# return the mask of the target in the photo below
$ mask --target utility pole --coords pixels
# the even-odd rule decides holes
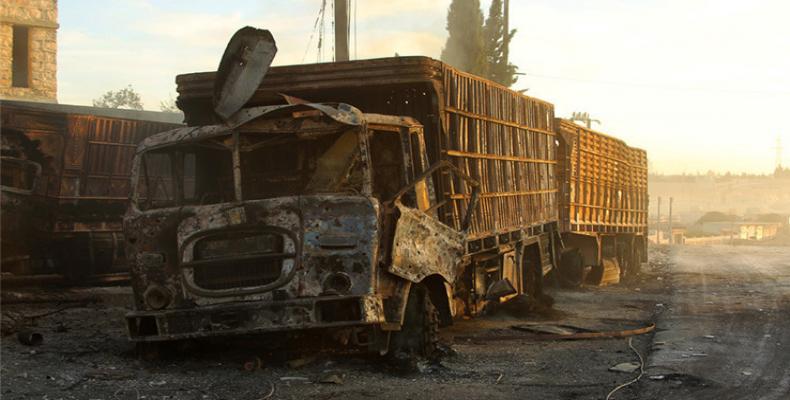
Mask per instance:
[[[672,227],[673,223],[672,219],[673,215],[673,197],[669,197],[669,212],[668,221],[669,239],[668,243],[673,245],[673,234]]]
[[[661,229],[661,197],[658,197],[657,207],[657,211],[656,232],[656,244],[660,244],[661,242],[661,237],[660,233]]]
[[[349,61],[349,33],[348,0],[334,0],[334,18],[335,40],[335,61]]]
[[[503,52],[504,64],[507,65],[509,61],[509,32],[510,34],[509,25],[509,0],[504,0],[503,10],[504,38],[503,36],[504,47]]]
[[[578,121],[583,122],[585,123],[587,128],[590,129],[593,122],[600,124],[600,121],[596,119],[592,119],[589,114],[590,113],[584,112],[573,112],[571,117],[571,121]]]

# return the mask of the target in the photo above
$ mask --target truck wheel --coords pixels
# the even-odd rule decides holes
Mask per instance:
[[[639,246],[635,246],[631,253],[632,257],[631,266],[632,266],[631,273],[634,277],[635,276],[641,273],[642,258],[642,251]]]
[[[584,278],[584,261],[581,255],[578,251],[574,250],[575,251],[567,251],[562,253],[560,259],[560,266],[559,270],[561,283],[567,287],[573,288],[577,288],[582,285]]]
[[[625,282],[632,277],[632,271],[631,258],[629,255],[627,250],[620,250],[617,257],[618,265],[620,269],[620,278],[621,282]]]
[[[405,311],[404,321],[400,331],[392,332],[389,355],[399,361],[415,360],[416,357],[430,358],[435,355],[437,347],[439,319],[438,312],[431,300],[427,288],[421,284],[413,284],[410,290]]]

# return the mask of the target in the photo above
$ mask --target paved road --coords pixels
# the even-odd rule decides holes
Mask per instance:
[[[640,388],[641,398],[736,399],[790,399],[790,247],[736,247],[728,246],[694,247],[687,246],[671,249],[666,265],[672,289],[658,321],[659,332],[655,335],[653,347],[647,363],[646,378]]]

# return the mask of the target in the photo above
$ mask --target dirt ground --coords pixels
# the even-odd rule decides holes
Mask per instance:
[[[609,371],[614,364],[646,360],[645,373],[640,381],[613,394],[614,399],[657,398],[744,398],[727,396],[731,388],[763,387],[766,399],[790,393],[789,356],[781,353],[781,346],[789,346],[790,248],[737,247],[663,248],[651,250],[651,262],[634,282],[608,287],[589,287],[576,290],[549,288],[556,304],[552,313],[518,318],[501,314],[472,320],[461,320],[441,334],[450,351],[438,365],[420,364],[418,371],[404,372],[375,357],[329,354],[311,358],[285,348],[276,338],[258,337],[197,344],[174,357],[156,361],[142,360],[124,336],[123,318],[127,293],[125,288],[101,289],[102,303],[67,309],[35,319],[35,329],[45,336],[40,346],[24,346],[13,335],[2,338],[0,395],[4,399],[310,399],[437,399],[480,398],[603,399],[614,388],[639,376],[639,370],[631,373]],[[612,331],[658,324],[656,332],[632,337],[633,350],[626,339],[562,341],[536,341],[533,336],[510,328],[515,325],[540,322]],[[50,303],[43,305],[4,305],[4,315],[38,315],[57,310],[63,305]],[[252,361],[253,370],[245,370],[244,363]],[[764,268],[758,275],[750,270]]]

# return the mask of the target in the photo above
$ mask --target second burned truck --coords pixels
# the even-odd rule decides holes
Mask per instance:
[[[646,220],[633,219],[634,230],[571,232],[560,211],[570,199],[558,178],[560,168],[566,168],[567,183],[583,163],[561,162],[562,146],[573,141],[573,134],[556,132],[553,106],[423,56],[272,68],[239,103],[244,107],[221,118],[217,103],[227,99],[214,88],[215,80],[246,79],[243,73],[193,74],[179,77],[179,103],[190,126],[147,138],[138,149],[131,180],[135,191],[124,223],[136,309],[126,317],[131,340],[153,342],[206,336],[291,330],[330,329],[346,344],[365,347],[384,353],[391,349],[429,355],[434,349],[437,326],[451,323],[455,314],[477,315],[487,303],[518,294],[540,295],[544,275],[567,258],[573,266],[601,266],[609,253],[624,259],[614,265],[638,265]],[[599,185],[620,199],[646,191],[646,187],[619,188],[620,180]],[[569,253],[562,244],[565,237],[595,237],[576,242],[598,248]],[[613,240],[628,249],[604,251],[610,235],[629,236],[631,240]],[[249,57],[250,49],[234,59]]]

